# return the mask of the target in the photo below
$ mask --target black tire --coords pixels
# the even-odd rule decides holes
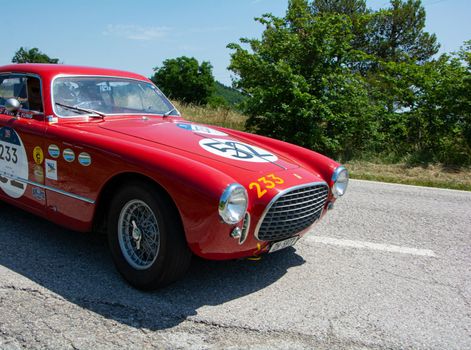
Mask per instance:
[[[109,209],[107,227],[109,245],[115,265],[120,274],[133,286],[139,289],[150,290],[163,287],[179,279],[187,270],[190,264],[192,254],[187,245],[179,215],[176,209],[165,196],[160,193],[155,186],[144,183],[131,183],[119,190],[111,201]],[[141,220],[143,226],[149,227],[149,222],[156,221],[157,225],[152,224],[150,229],[139,229],[135,232],[137,218]],[[149,219],[143,220],[142,216],[135,216],[143,212]],[[129,223],[131,218],[136,218],[133,222],[131,227]],[[159,235],[158,244],[154,241]],[[148,251],[156,254],[147,254]]]

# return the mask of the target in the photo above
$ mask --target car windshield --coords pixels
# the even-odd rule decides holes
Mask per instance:
[[[60,77],[54,80],[53,89],[53,102],[55,111],[58,116],[65,117],[75,116],[87,113],[79,109],[98,111],[106,115],[127,114],[165,114],[174,109],[171,115],[179,115],[178,112],[170,102],[157,87],[148,82],[130,79],[109,77],[75,77]]]

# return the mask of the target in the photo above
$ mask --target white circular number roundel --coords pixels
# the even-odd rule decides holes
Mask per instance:
[[[239,141],[227,139],[220,139],[206,138],[199,141],[199,145],[204,149],[209,152],[222,157],[240,161],[253,162],[274,162],[278,160],[277,156],[264,149],[248,144]]]
[[[25,147],[19,135],[12,129],[7,127],[6,127],[0,128],[0,188],[9,196],[13,198],[19,198],[24,195],[26,188],[26,183],[20,181],[20,179],[28,179],[28,162]]]

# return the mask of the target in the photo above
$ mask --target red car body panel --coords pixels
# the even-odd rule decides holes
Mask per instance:
[[[252,134],[211,126],[211,130],[217,134],[205,134],[191,130],[193,124],[179,117],[166,117],[154,115],[134,115],[112,116],[101,119],[84,117],[70,118],[57,118],[51,102],[51,88],[54,78],[61,75],[108,76],[128,78],[150,82],[146,77],[116,70],[57,65],[21,64],[0,67],[0,74],[11,73],[27,73],[40,78],[44,110],[43,114],[32,115],[20,114],[18,119],[0,107],[0,126],[10,133],[13,129],[19,136],[26,152],[29,183],[23,195],[17,199],[0,190],[1,199],[66,227],[85,232],[92,230],[98,207],[105,204],[104,190],[115,179],[130,175],[144,177],[157,184],[167,193],[179,211],[189,247],[196,254],[207,259],[226,259],[250,256],[268,250],[269,242],[259,241],[254,235],[257,224],[271,200],[279,193],[292,187],[315,182],[325,182],[331,187],[332,173],[340,165],[330,159],[312,151],[280,141]],[[229,225],[221,220],[218,213],[219,200],[223,190],[231,183],[241,183],[248,191],[251,222],[247,240],[242,244],[230,236],[231,230],[243,224]],[[269,152],[277,157],[276,162],[250,162],[231,159],[209,152],[201,146],[201,142],[209,144],[213,139],[242,142]],[[284,183],[267,189],[262,198],[250,184],[269,174],[282,178]],[[79,155],[89,156],[91,164],[85,166],[77,161]],[[60,154],[56,157],[51,157],[50,146],[59,149]],[[66,160],[64,153],[65,149],[75,155],[73,160]],[[330,191],[325,206],[335,201]]]

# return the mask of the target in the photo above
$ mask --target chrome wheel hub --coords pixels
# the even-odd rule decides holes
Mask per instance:
[[[133,227],[132,232],[132,237],[134,240],[136,244],[136,249],[139,250],[140,250],[140,244],[142,237],[142,233],[140,229],[138,228],[136,222],[135,224],[135,220],[133,220],[132,223]]]
[[[157,218],[151,209],[144,201],[135,199],[130,201],[123,206],[118,221],[118,237],[120,248],[126,261],[134,268],[140,270],[150,268],[157,258],[160,247],[160,233]]]

